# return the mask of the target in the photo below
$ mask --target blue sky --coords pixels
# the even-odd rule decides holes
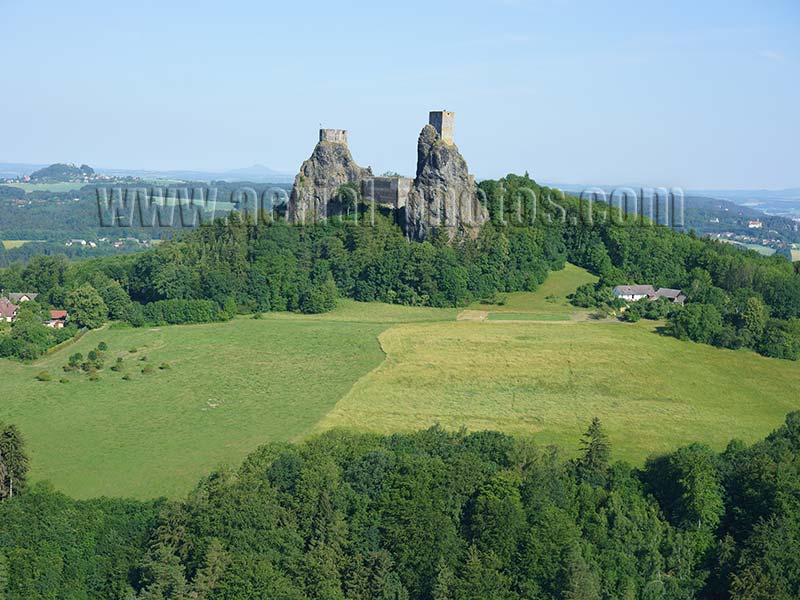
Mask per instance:
[[[313,148],[319,125],[348,129],[355,160],[378,171],[414,172],[417,137],[430,109],[445,108],[456,112],[456,141],[474,173],[481,178],[528,170],[539,181],[574,183],[636,183],[682,187],[773,188],[800,186],[800,1],[633,1],[503,0],[476,2],[280,2],[141,2],[131,3],[0,0],[0,55],[2,59],[0,160],[11,162],[84,162],[101,167],[171,169],[225,169],[259,164],[294,173]]]

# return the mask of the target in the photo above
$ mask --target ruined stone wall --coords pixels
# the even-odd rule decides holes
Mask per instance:
[[[362,182],[362,195],[365,200],[370,201],[374,201],[378,204],[397,209],[405,207],[409,193],[413,180],[403,177],[388,177],[380,176],[366,179]]]

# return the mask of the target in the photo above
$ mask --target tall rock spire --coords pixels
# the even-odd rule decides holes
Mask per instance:
[[[406,210],[406,233],[410,239],[424,240],[433,229],[443,228],[452,237],[459,232],[474,232],[489,219],[488,211],[478,201],[476,186],[465,161],[452,139],[452,113],[446,113],[450,120],[450,130],[429,123],[422,130],[418,140],[416,177],[409,195]],[[439,132],[443,130],[449,134],[446,140]],[[433,122],[436,112],[430,115]]]
[[[297,224],[311,224],[325,220],[328,216],[328,204],[343,184],[354,183],[360,187],[362,179],[373,176],[371,169],[361,167],[354,161],[347,144],[346,130],[320,129],[320,142],[315,147],[310,158],[303,163],[295,179],[293,189],[289,200],[287,217],[290,222]]]

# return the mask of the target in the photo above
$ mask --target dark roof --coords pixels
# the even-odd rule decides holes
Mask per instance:
[[[11,302],[6,298],[0,297],[0,317],[5,318],[9,318],[14,316],[19,307]]]
[[[680,289],[663,288],[659,288],[654,294],[658,297],[663,297],[674,300],[683,293]]]
[[[38,295],[37,293],[9,293],[7,298],[13,302],[18,302],[23,297],[27,297],[31,300],[35,300]]]
[[[614,292],[620,295],[641,295],[648,296],[656,293],[652,285],[621,285],[614,288]]]

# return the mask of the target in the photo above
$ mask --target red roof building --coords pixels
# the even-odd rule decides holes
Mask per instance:
[[[0,297],[0,322],[9,322],[13,321],[16,316],[16,314],[20,307],[12,303],[5,297]]]
[[[61,329],[66,326],[66,322],[69,316],[67,310],[49,310],[50,318],[44,324],[48,327],[56,329]]]

